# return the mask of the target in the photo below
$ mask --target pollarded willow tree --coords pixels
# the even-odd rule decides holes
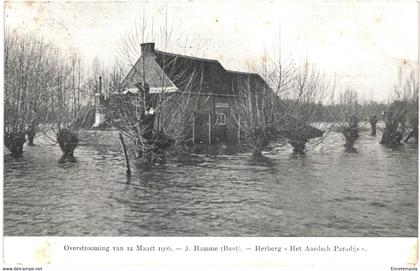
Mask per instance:
[[[6,146],[14,157],[21,157],[23,154],[23,146],[26,141],[25,135],[28,135],[29,139],[32,143],[35,131],[44,120],[48,113],[46,105],[47,91],[52,86],[54,77],[53,74],[54,68],[49,57],[50,47],[41,40],[30,34],[20,32],[17,30],[6,29],[5,33],[4,62],[5,73],[4,82],[5,89],[4,104],[4,141]]]
[[[235,110],[239,110],[237,122],[249,137],[254,147],[253,157],[261,157],[262,150],[271,142],[286,142],[292,146],[294,153],[304,153],[308,140],[319,138],[311,142],[313,146],[320,143],[325,138],[324,133],[330,129],[330,125],[324,121],[329,115],[325,113],[324,105],[331,103],[335,86],[326,76],[318,71],[315,66],[306,62],[301,66],[296,65],[292,59],[282,59],[280,50],[276,49],[274,54],[266,54],[263,63],[254,68],[263,76],[264,80],[258,75],[250,76],[242,76],[241,85]]]
[[[171,54],[163,55],[158,59],[149,55],[154,49],[151,43],[143,43],[147,39],[158,40],[164,50],[173,42],[172,33],[173,29],[168,27],[166,17],[164,25],[155,32],[149,26],[150,21],[144,16],[141,24],[136,24],[135,29],[126,36],[120,49],[122,54],[128,62],[130,71],[116,91],[109,98],[105,103],[105,114],[109,124],[131,139],[136,149],[136,156],[146,165],[157,165],[163,163],[165,159],[165,151],[177,141],[181,142],[187,140],[185,136],[193,117],[194,105],[197,105],[197,95],[191,90],[196,89],[201,75],[199,67],[193,63],[186,63],[184,59]],[[144,50],[140,53],[141,43]]]
[[[231,113],[246,138],[250,139],[253,147],[253,152],[252,157],[257,159],[262,157],[262,150],[272,142],[283,142],[286,138],[286,134],[285,125],[290,122],[291,116],[286,110],[285,102],[282,97],[290,89],[296,73],[296,69],[291,59],[283,60],[281,56],[281,51],[275,48],[274,53],[270,54],[266,52],[263,61],[255,64],[252,68],[258,73],[237,73],[234,77],[233,81],[236,93],[239,97],[235,100],[235,104]]]
[[[4,128],[5,144],[14,157],[22,157],[26,134],[31,144],[36,132],[48,135],[50,131],[55,131],[56,137],[53,141],[59,144],[64,156],[73,156],[73,152],[78,140],[76,135],[68,129],[73,119],[77,118],[78,104],[78,93],[76,89],[76,77],[80,78],[80,61],[79,65],[79,75],[76,76],[76,59],[61,55],[59,51],[36,36],[15,30],[8,29],[5,34],[5,124]]]
[[[54,138],[49,137],[53,142],[58,144],[63,154],[59,162],[75,162],[74,152],[78,145],[79,141],[79,137],[78,132],[80,128],[77,120],[79,116],[80,108],[78,101],[80,93],[77,88],[81,83],[81,70],[80,63],[77,56],[73,55],[69,57],[61,54],[60,50],[55,50],[49,57],[53,62],[51,65],[54,74],[52,87],[49,89],[48,98],[46,101],[46,110],[48,113],[45,119],[45,125],[44,130],[46,135],[54,134]],[[78,67],[76,63],[79,63]]]
[[[408,74],[404,73],[402,69],[400,69],[398,77],[398,82],[394,87],[394,94],[388,107],[386,112],[384,112],[385,126],[380,143],[389,147],[395,147],[400,145],[408,125],[411,129],[411,130],[405,140],[407,142],[409,138],[414,137],[417,143],[418,139],[418,101],[419,97],[418,94],[419,86],[417,78],[414,71],[410,71]]]
[[[253,158],[261,158],[263,149],[271,142],[279,140],[282,136],[280,130],[282,126],[285,112],[284,112],[280,98],[278,96],[259,75],[255,74],[236,74],[237,95],[239,96],[235,99],[235,105],[231,114],[236,120],[238,127],[244,132],[246,137],[250,139],[253,146]]]
[[[313,148],[324,141],[332,127],[330,122],[332,114],[326,108],[333,103],[335,88],[335,79],[330,79],[325,73],[321,72],[315,65],[306,61],[298,67],[297,71],[291,83],[292,85],[289,92],[285,95],[284,104],[286,113],[290,116],[284,126],[285,133],[284,134],[288,139],[289,144],[293,147],[293,152],[300,154],[304,153],[308,147]]]
[[[358,97],[357,92],[351,89],[347,88],[344,92],[339,94],[339,101],[337,106],[338,112],[336,112],[338,117],[337,122],[337,128],[340,133],[342,133],[345,138],[345,147],[346,151],[351,152],[355,150],[354,145],[357,141],[359,137],[360,129],[361,131],[360,122],[361,117],[360,114],[360,105],[358,101]]]
[[[419,80],[414,71],[411,71],[406,78],[404,89],[405,97],[404,99],[407,103],[408,109],[407,115],[407,119],[410,129],[411,129],[408,134],[404,140],[406,143],[410,138],[414,138],[416,144],[418,142],[418,120],[419,98]]]
[[[190,79],[184,81],[186,85],[179,83],[182,88],[174,92],[169,91],[170,86],[163,84],[159,87],[154,89],[155,93],[151,93],[150,88],[146,80],[134,84],[137,89],[132,89],[126,90],[122,87],[120,92],[116,92],[105,101],[104,108],[107,121],[111,126],[116,128],[126,136],[132,140],[136,149],[136,158],[140,158],[144,164],[152,166],[162,164],[165,160],[165,150],[172,146],[176,141],[181,142],[188,140],[186,137],[188,128],[199,96],[192,94],[193,80],[197,73],[193,72],[182,75]],[[137,73],[150,72],[146,70],[136,71]],[[153,83],[163,83],[159,80],[153,80]],[[182,78],[181,74],[176,73],[178,78]]]
[[[192,140],[191,126],[197,116],[193,113],[206,101],[201,100],[201,94],[206,90],[202,84],[203,78],[203,69],[196,63],[177,55],[160,53],[160,58],[156,62],[154,57],[143,55],[136,66],[131,70],[123,82],[119,92],[115,93],[105,102],[105,113],[110,124],[132,140],[136,148],[136,157],[141,159],[145,164],[152,165],[164,163],[164,151],[176,142],[183,143]],[[135,88],[130,87],[133,83]]]
[[[164,150],[172,145],[172,140],[163,134],[154,132],[155,115],[152,108],[152,102],[150,98],[148,85],[136,84],[139,90],[138,93],[117,93],[113,95],[106,101],[104,106],[106,115],[110,124],[132,140],[136,148],[136,158],[141,158],[145,164],[152,165],[161,164],[164,160]]]

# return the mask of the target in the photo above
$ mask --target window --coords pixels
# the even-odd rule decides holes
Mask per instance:
[[[226,114],[224,113],[217,113],[217,115],[216,124],[221,125],[226,125]]]

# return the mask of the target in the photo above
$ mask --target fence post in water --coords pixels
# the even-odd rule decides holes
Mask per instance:
[[[131,175],[131,171],[128,157],[126,147],[121,132],[119,132],[119,136],[120,140],[124,155],[125,159],[126,167],[126,173],[127,175]]]
[[[208,141],[210,145],[211,143],[211,124],[212,126],[211,121],[211,113],[209,113],[208,116]]]

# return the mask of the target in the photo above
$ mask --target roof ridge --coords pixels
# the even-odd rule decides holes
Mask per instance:
[[[220,65],[220,62],[218,60],[214,59],[203,58],[187,55],[175,53],[167,52],[156,50],[154,51],[158,53],[165,54],[174,56],[178,56],[192,59],[197,60],[207,61],[219,63]]]
[[[227,72],[232,73],[244,74],[255,75],[259,75],[258,73],[250,72],[236,71],[230,70],[226,70]]]

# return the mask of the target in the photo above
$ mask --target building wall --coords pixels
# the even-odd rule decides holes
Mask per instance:
[[[194,144],[204,143],[208,144],[221,143],[238,143],[238,127],[236,119],[233,114],[234,97],[211,95],[202,95],[192,94],[189,96],[185,95],[181,96],[173,95],[171,99],[167,101],[167,105],[163,109],[164,121],[166,128],[173,127],[171,131],[167,130],[168,133],[176,134],[182,131],[182,135],[177,140],[189,144],[196,143]],[[178,111],[182,107],[182,112]],[[209,130],[209,121],[211,124]]]

